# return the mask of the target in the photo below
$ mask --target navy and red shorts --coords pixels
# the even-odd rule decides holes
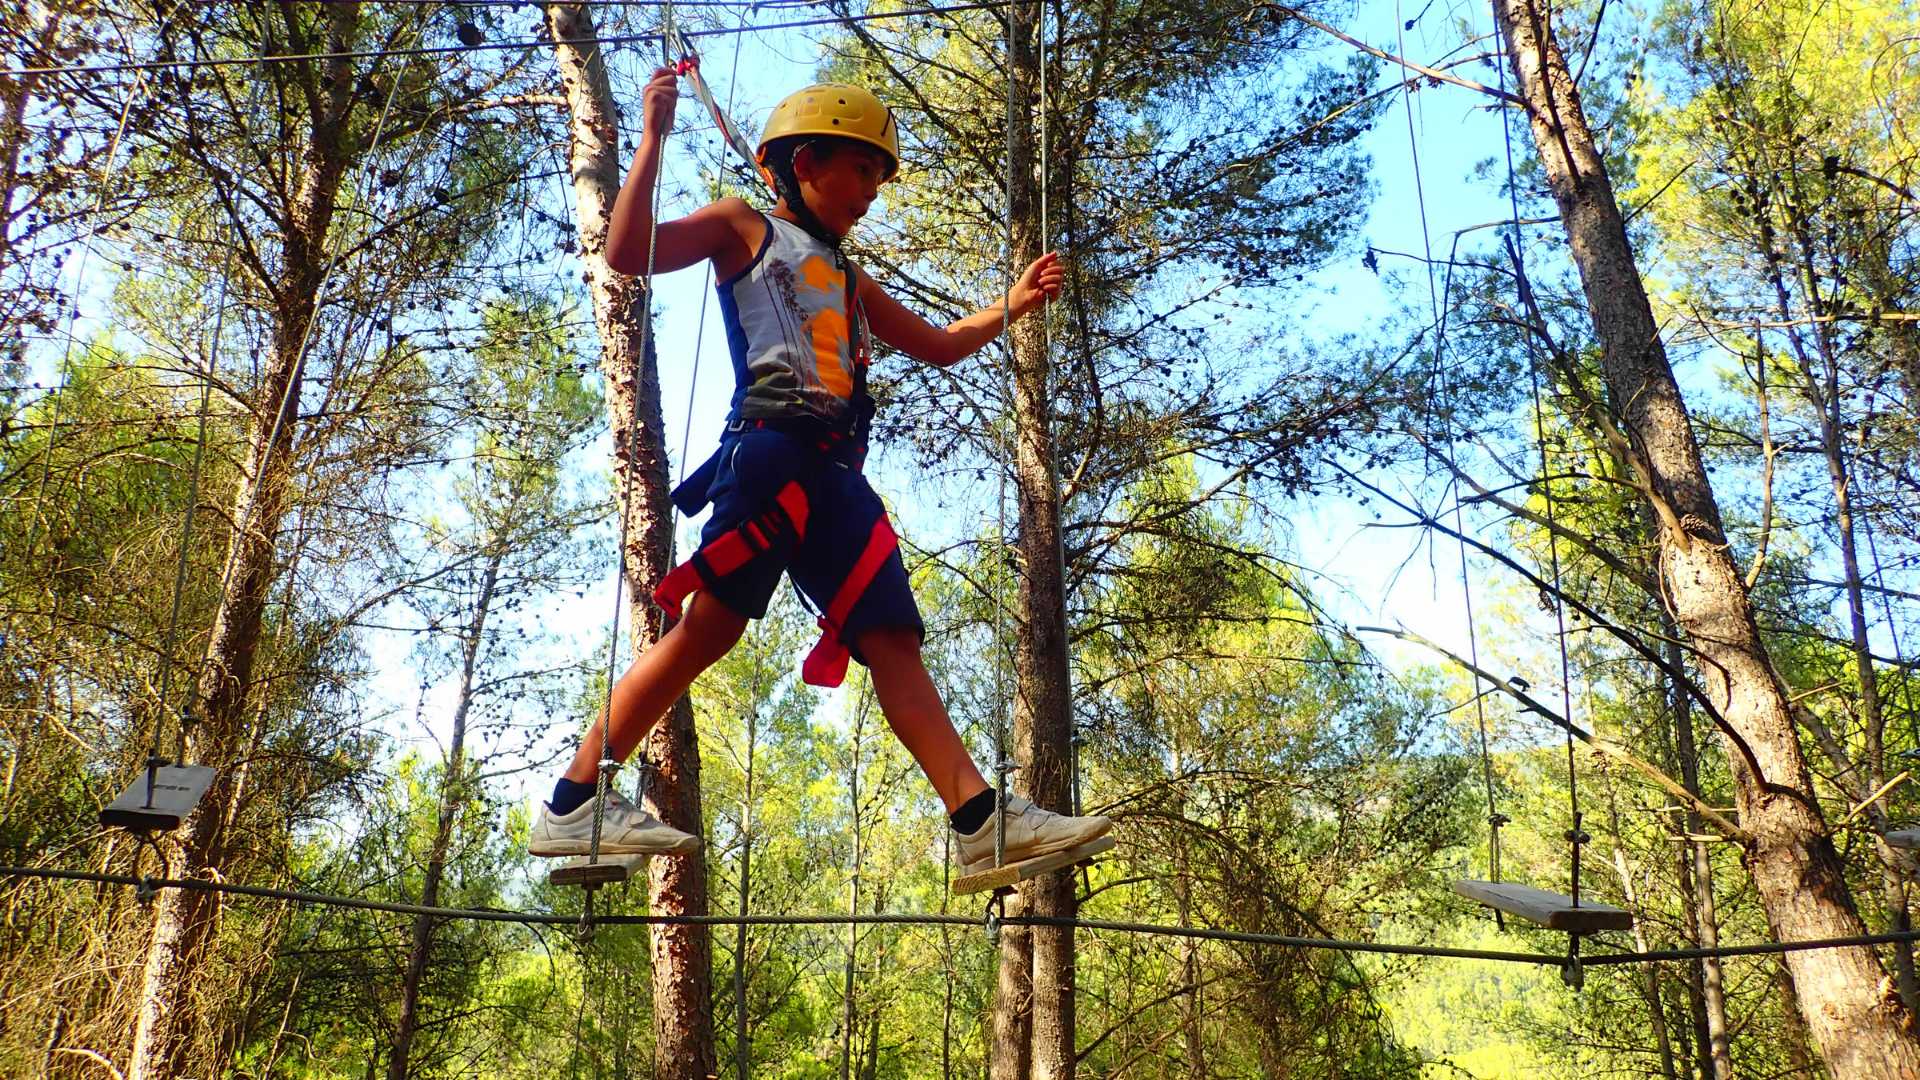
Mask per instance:
[[[702,547],[763,517],[789,485],[797,480],[806,500],[803,529],[760,530],[766,544],[746,562],[722,576],[702,575],[702,587],[736,613],[751,618],[763,617],[783,571],[817,611],[828,612],[870,545],[887,509],[857,466],[858,456],[843,446],[822,448],[815,440],[774,428],[751,428],[725,435],[706,494],[713,511],[701,534]],[[901,556],[892,546],[839,626],[839,638],[862,664],[856,645],[861,634],[871,629],[908,629],[924,637],[924,627]]]

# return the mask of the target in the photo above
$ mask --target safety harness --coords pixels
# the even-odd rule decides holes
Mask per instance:
[[[778,544],[790,542],[795,550],[804,541],[811,507],[801,479],[783,485],[769,506],[730,531],[711,539],[664,577],[652,595],[661,608],[677,621],[687,597],[702,588],[710,588]],[[875,405],[866,386],[870,357],[864,313],[856,298],[854,268],[847,263],[847,307],[853,332],[853,389],[848,420],[843,430],[802,421],[730,418],[726,435],[733,438],[750,430],[772,429],[795,436],[821,459],[839,455],[856,471],[864,460],[867,430]],[[809,685],[835,687],[843,682],[852,653],[842,635],[846,620],[899,543],[884,512],[876,521],[855,564],[817,619],[822,635],[803,663],[802,678]],[[704,508],[727,448],[724,437],[722,447],[672,491],[672,502],[690,517]]]

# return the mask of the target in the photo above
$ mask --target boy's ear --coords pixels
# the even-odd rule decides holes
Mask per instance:
[[[794,150],[791,161],[795,180],[811,181],[818,173],[818,162],[812,142],[806,142]]]

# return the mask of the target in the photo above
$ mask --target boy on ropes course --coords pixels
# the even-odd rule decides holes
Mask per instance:
[[[850,658],[865,663],[886,721],[931,781],[951,816],[963,876],[995,867],[996,798],[955,729],[922,659],[923,625],[885,508],[860,471],[873,404],[866,387],[870,335],[923,362],[946,367],[985,347],[1007,325],[1060,294],[1065,270],[1054,252],[1031,263],[1004,298],[940,329],[912,313],[842,255],[841,243],[898,169],[898,133],[892,112],[864,88],[834,84],[808,86],[774,108],[754,157],[779,196],[770,214],[728,197],[655,229],[652,206],[664,137],[671,127],[678,91],[674,69],[659,68],[644,91],[644,128],[634,163],[612,210],[606,256],[621,273],[670,272],[711,259],[737,380],[720,449],[673,493],[674,503],[689,516],[712,504],[698,551],[661,581],[654,599],[679,621],[630,666],[611,691],[604,732],[589,732],[534,824],[529,851],[540,857],[589,853],[600,744],[610,759],[624,761],[699,675],[736,645],[749,619],[763,617],[783,571],[820,612],[823,635],[802,666],[806,682],[839,686]],[[1013,796],[1004,807],[1003,866],[1078,849],[1110,831],[1108,818],[1060,816]],[[683,854],[698,848],[699,839],[669,826],[608,790],[598,846],[600,854]]]

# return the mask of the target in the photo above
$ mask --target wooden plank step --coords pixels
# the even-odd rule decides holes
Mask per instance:
[[[217,774],[213,767],[167,765],[141,771],[130,787],[98,814],[101,825],[140,830],[172,830],[194,810]]]
[[[576,856],[549,872],[548,881],[555,885],[596,888],[602,885],[627,882],[644,867],[647,856],[630,854],[603,855],[598,862],[591,862],[588,856]]]
[[[1904,849],[1920,849],[1920,827],[1887,831],[1884,835],[1885,842],[1891,846]]]
[[[1116,842],[1114,836],[1106,835],[1073,848],[952,879],[950,889],[955,896],[993,889],[1009,887],[1042,874],[1086,861],[1114,847]]]
[[[1463,880],[1454,882],[1453,889],[1459,894],[1502,912],[1556,930],[1579,934],[1631,929],[1633,917],[1631,911],[1586,900],[1575,906],[1572,897],[1514,883]]]

